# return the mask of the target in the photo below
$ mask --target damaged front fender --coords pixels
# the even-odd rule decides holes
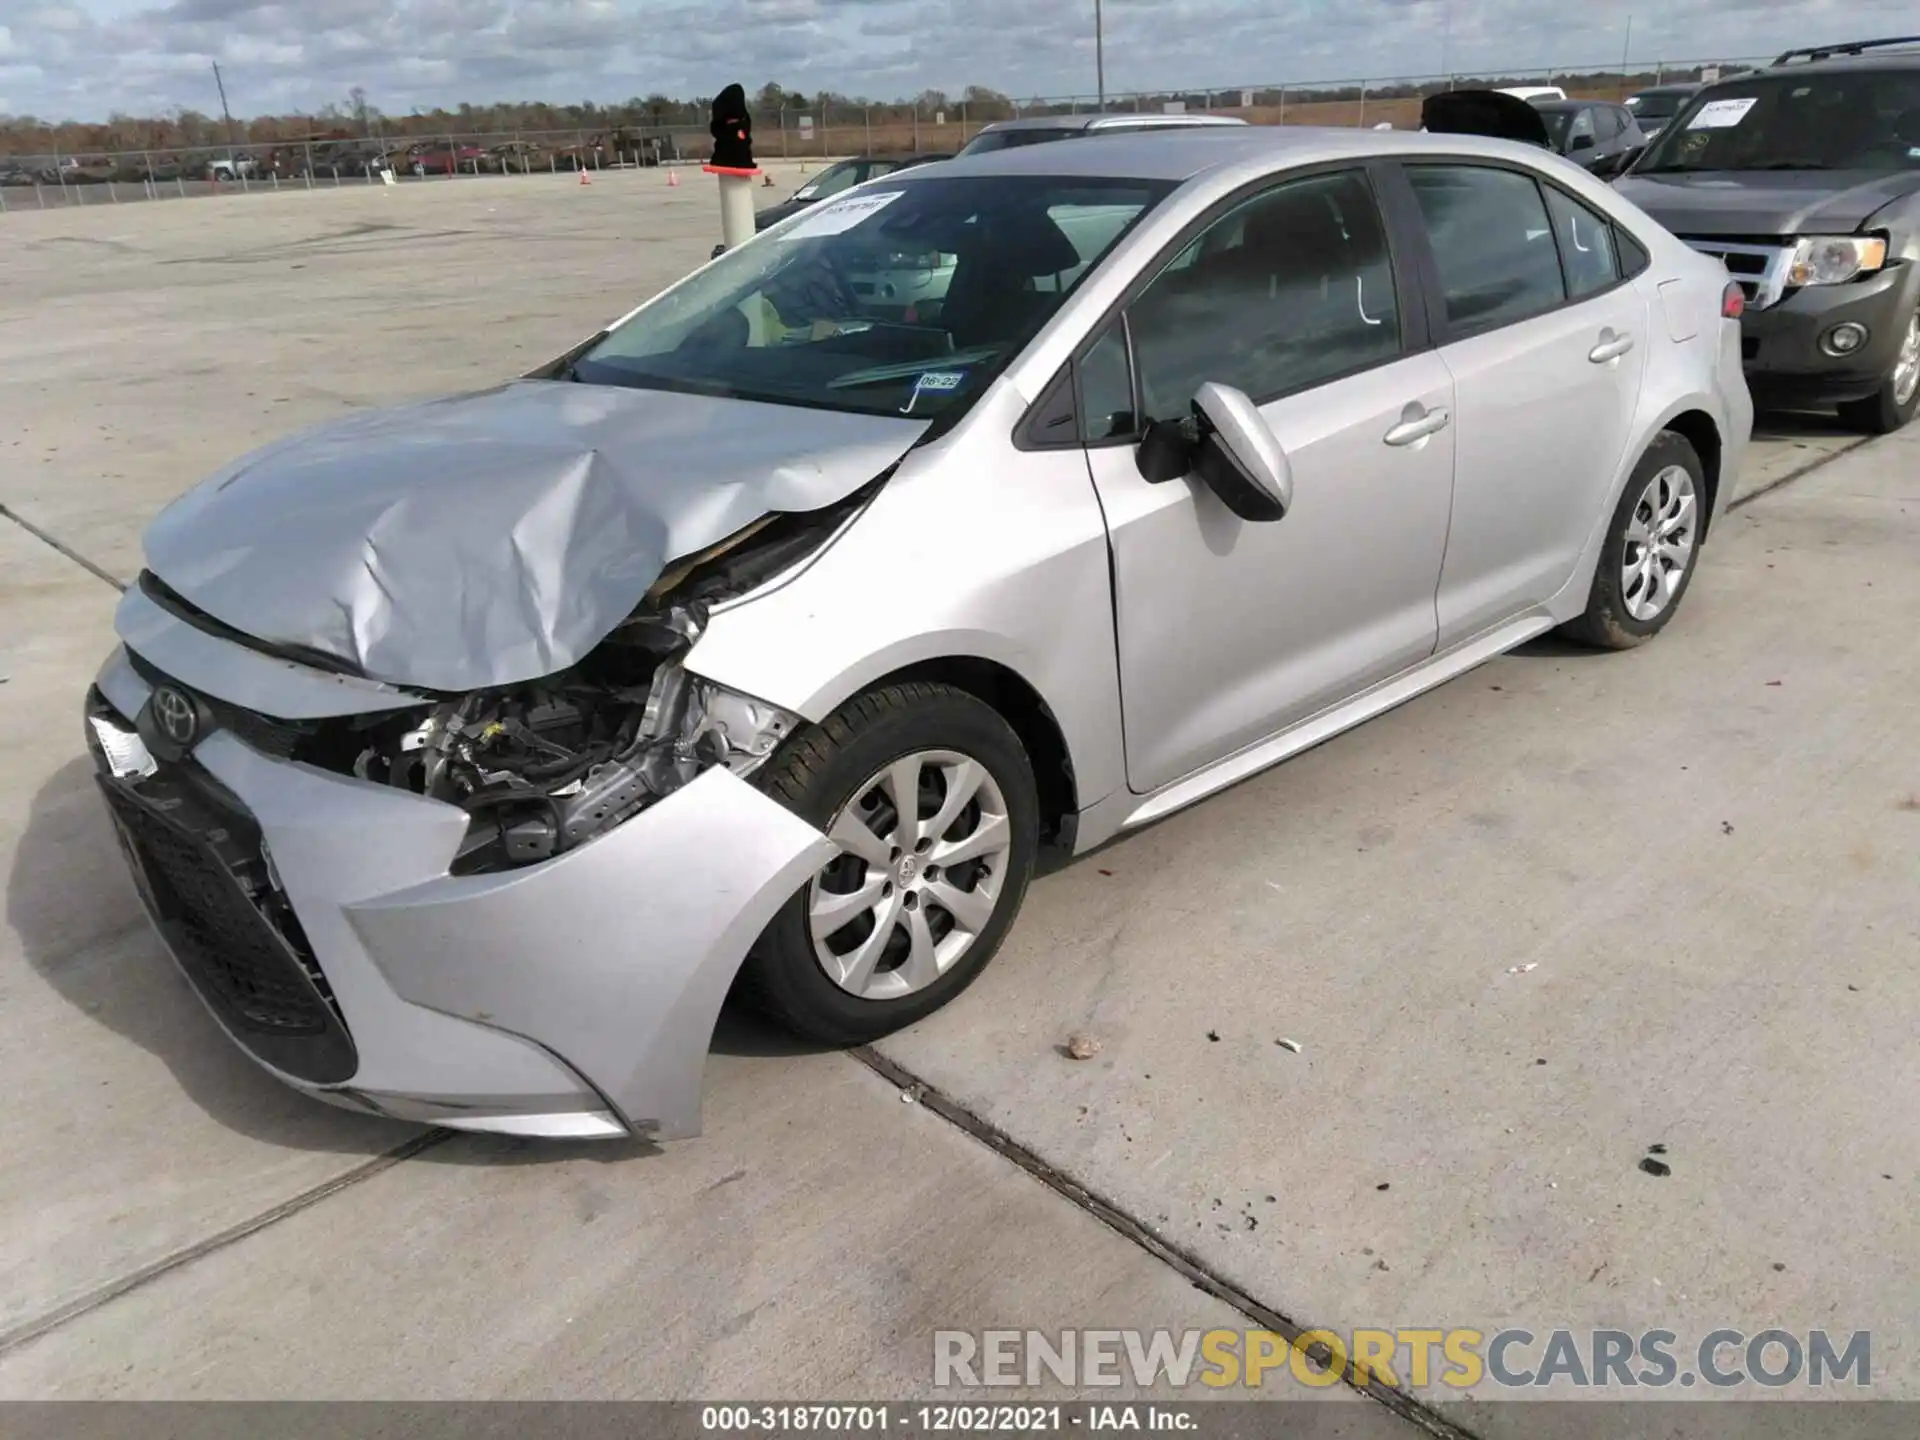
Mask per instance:
[[[722,1003],[752,942],[790,895],[835,854],[827,837],[726,769],[712,769],[602,839],[532,869],[484,876],[446,877],[346,908],[349,922],[397,994],[413,1003],[515,1034],[551,1050],[596,1087],[632,1129],[664,1140],[697,1135],[706,1055]]]

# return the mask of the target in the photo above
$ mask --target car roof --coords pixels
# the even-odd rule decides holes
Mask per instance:
[[[1200,113],[1188,114],[1095,112],[1091,113],[1019,118],[994,122],[982,127],[980,133],[1029,130],[1063,130],[1086,131],[1108,129],[1158,129],[1222,127],[1245,127],[1244,119]]]
[[[1281,165],[1438,152],[1511,158],[1523,154],[1538,160],[1548,154],[1537,147],[1472,135],[1275,125],[1161,127],[1091,136],[1075,143],[1010,147],[956,158],[940,164],[937,177],[1015,175],[1073,178],[1132,179],[1183,182],[1208,172],[1255,160]],[[900,183],[930,183],[935,177],[930,173],[918,180],[909,172],[898,175]],[[870,183],[891,184],[894,176]]]
[[[1615,102],[1602,100],[1570,99],[1561,100],[1540,100],[1531,102],[1536,110],[1546,113],[1554,113],[1569,112],[1601,106],[1612,106]]]
[[[1634,92],[1630,98],[1638,98],[1648,96],[1676,94],[1689,94],[1702,88],[1704,82],[1681,82],[1646,87]]]

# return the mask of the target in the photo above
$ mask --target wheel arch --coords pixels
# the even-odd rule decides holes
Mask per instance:
[[[1718,423],[1704,409],[1685,408],[1661,422],[1649,439],[1649,445],[1658,434],[1670,431],[1687,440],[1700,459],[1707,493],[1701,507],[1700,541],[1703,545],[1709,537],[1722,483],[1725,446]]]
[[[1037,688],[1009,664],[976,655],[951,654],[915,661],[860,685],[855,693],[886,685],[913,681],[945,684],[968,694],[993,708],[1016,733],[1032,762],[1040,811],[1042,844],[1071,847],[1074,821],[1080,808],[1078,780],[1062,726]]]

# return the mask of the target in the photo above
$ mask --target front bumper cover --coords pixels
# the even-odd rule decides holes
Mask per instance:
[[[189,760],[257,826],[263,868],[292,912],[312,965],[349,1038],[355,1068],[336,1082],[298,1076],[214,995],[148,883],[142,897],[188,977],[235,1041],[287,1084],[349,1108],[466,1129],[578,1137],[640,1134],[668,1140],[698,1134],[704,1064],[717,1016],[748,947],[785,900],[834,852],[824,835],[724,768],[711,770],[603,837],[539,865],[500,874],[456,877],[447,873],[468,818],[458,807],[261,754],[222,729],[200,740]],[[96,691],[131,730],[152,691],[121,649],[100,671]],[[149,781],[104,777],[115,807],[165,798],[140,794]]]
[[[1875,394],[1892,368],[1907,322],[1920,295],[1920,267],[1897,263],[1876,275],[1845,285],[1801,287],[1768,309],[1749,309],[1742,318],[1743,359],[1749,384],[1758,398],[1777,404],[1824,404],[1863,398]],[[1845,356],[1830,356],[1820,348],[1819,341],[1832,328],[1848,320],[1867,326],[1870,338],[1861,349]]]

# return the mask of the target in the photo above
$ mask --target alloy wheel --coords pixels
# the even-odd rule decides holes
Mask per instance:
[[[1672,465],[1659,470],[1646,486],[1628,521],[1622,557],[1621,596],[1629,615],[1643,623],[1652,621],[1671,605],[1693,558],[1697,534],[1698,502],[1693,478],[1684,466]]]
[[[927,988],[959,962],[991,924],[1004,889],[1014,834],[1002,788],[983,764],[959,752],[927,749],[901,757],[867,778],[835,817],[827,833],[841,851],[811,882],[808,892],[808,922],[818,964],[843,991],[867,1000],[896,1000]]]
[[[1893,399],[1896,407],[1903,408],[1913,400],[1916,389],[1920,387],[1920,311],[1916,311],[1909,323],[1897,356],[1892,376]]]

